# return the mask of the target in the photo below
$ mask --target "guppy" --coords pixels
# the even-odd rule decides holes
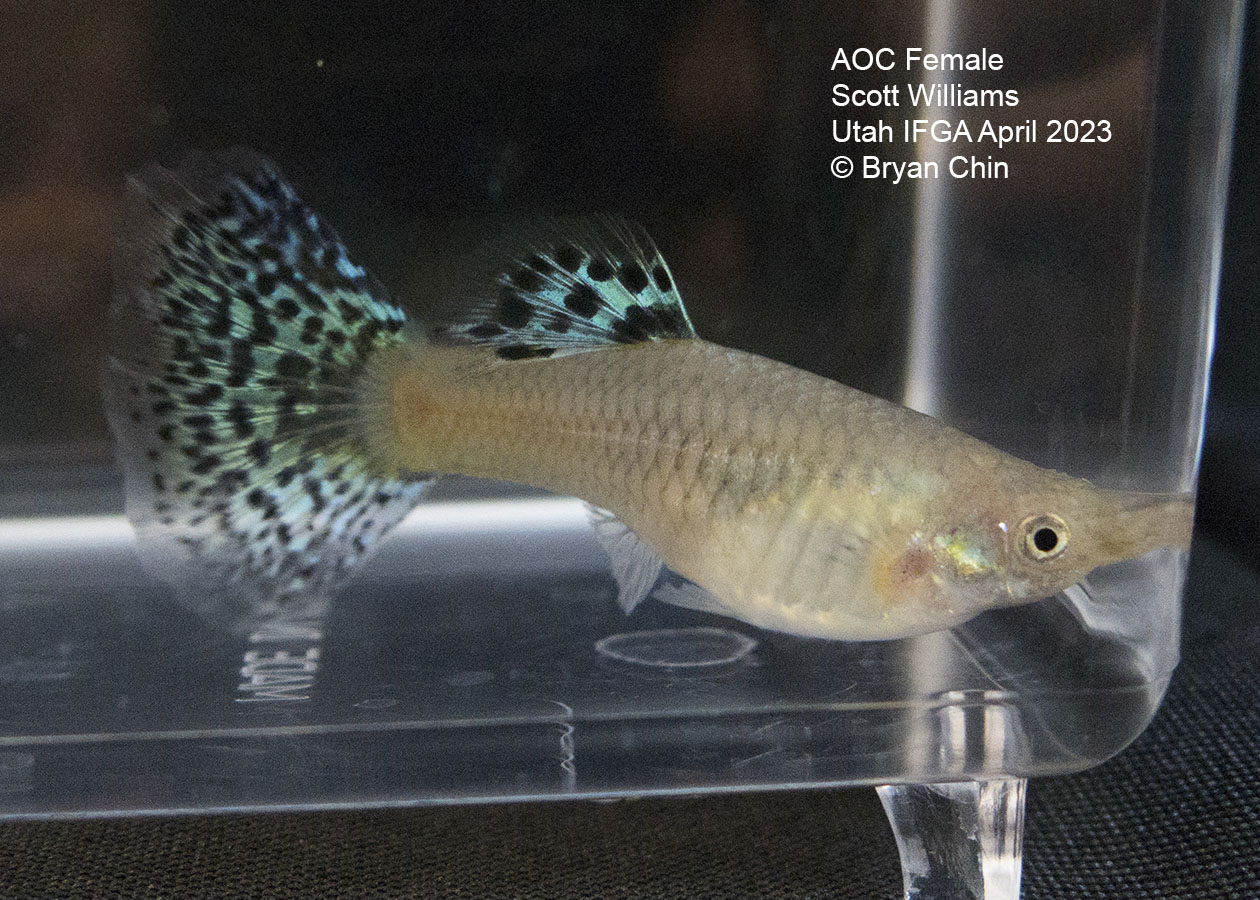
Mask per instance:
[[[427,329],[409,319],[267,160],[239,148],[217,157],[195,155],[173,170],[154,165],[130,180],[115,258],[112,354],[107,366],[106,406],[126,476],[127,505],[145,562],[201,609],[249,625],[323,610],[329,597],[438,474],[451,473],[519,482],[587,500],[627,613],[652,592],[666,566],[676,574],[654,591],[660,600],[799,635],[848,640],[890,639],[944,629],[991,608],[1031,602],[1072,585],[1098,566],[1189,543],[1194,504],[1188,495],[1113,492],[1015,458],[926,416],[790,366],[698,339],[668,266],[644,232],[619,220],[559,223],[533,232],[494,261],[454,324]]]

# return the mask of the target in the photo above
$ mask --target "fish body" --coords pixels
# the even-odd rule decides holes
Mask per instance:
[[[1045,597],[1021,572],[1010,530],[1043,510],[1067,510],[1087,499],[1099,509],[1122,509],[1125,498],[1019,460],[926,416],[788,365],[693,338],[609,347],[527,365],[495,366],[482,348],[408,348],[379,375],[378,390],[388,391],[388,458],[402,470],[452,472],[518,482],[578,496],[610,512],[679,574],[706,589],[692,603],[776,630],[822,637],[883,638],[956,623],[986,608]],[[1181,540],[1169,523],[1185,524],[1180,498],[1134,495],[1151,545]],[[973,572],[936,538],[967,534]],[[1083,548],[1072,554],[1087,571],[1098,561]],[[1120,552],[1131,551],[1140,537],[1127,538]]]
[[[115,344],[107,405],[128,475],[129,508],[152,564],[180,582],[214,580],[253,619],[325,597],[418,497],[427,478],[448,473],[508,480],[586,499],[628,612],[649,595],[666,567],[678,576],[654,592],[659,599],[799,635],[856,640],[896,638],[949,627],[986,609],[1038,600],[1074,583],[1098,566],[1188,542],[1193,505],[1187,496],[1113,492],[1019,460],[928,417],[796,368],[696,338],[666,264],[644,233],[620,222],[568,223],[531,235],[475,282],[461,319],[433,329],[410,322],[266,161],[241,152],[174,170],[154,169],[132,183],[129,228],[120,239]]]

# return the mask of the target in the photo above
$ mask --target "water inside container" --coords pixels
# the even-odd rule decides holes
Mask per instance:
[[[445,269],[485,236],[548,216],[613,212],[641,221],[663,248],[699,334],[912,405],[1018,456],[1120,489],[1172,491],[1193,488],[1201,428],[1240,16],[1236,3],[1132,3],[1066,3],[1016,13],[981,3],[657,4],[506,5],[493,17],[447,8],[397,8],[376,21],[317,4],[299,21],[265,4],[244,18],[201,3],[83,13],[76,27],[30,13],[43,42],[8,51],[31,66],[74,61],[43,106],[22,107],[17,139],[1,149],[0,431],[0,815],[460,801],[1031,775],[1081,770],[1117,752],[1149,722],[1176,661],[1184,555],[1169,550],[1094,572],[1082,585],[1032,605],[989,612],[950,631],[885,643],[804,639],[648,600],[627,618],[580,501],[465,479],[443,481],[336,600],[330,615],[233,637],[182,609],[136,559],[99,404],[109,249],[123,173],[178,147],[254,146],[271,156],[401,303],[423,309]],[[959,54],[961,70],[929,69],[910,49]],[[984,122],[1012,128],[1002,146],[978,138]],[[948,102],[912,102],[912,87],[945,92]],[[117,52],[85,55],[84,33]],[[859,91],[879,105],[836,104]],[[854,162],[854,175],[836,177],[838,158]]]

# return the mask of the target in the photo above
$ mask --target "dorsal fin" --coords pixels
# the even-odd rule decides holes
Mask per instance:
[[[469,273],[462,309],[455,323],[435,329],[435,338],[446,342],[494,347],[503,360],[529,359],[574,354],[608,346],[658,340],[695,338],[695,332],[680,299],[671,270],[644,229],[613,217],[559,222],[533,229],[526,239],[502,250]]]

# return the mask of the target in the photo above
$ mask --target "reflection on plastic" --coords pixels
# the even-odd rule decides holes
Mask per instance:
[[[732,630],[716,627],[696,627],[680,629],[666,629],[621,633],[604,638],[595,644],[596,651],[607,658],[634,665],[681,672],[713,669],[732,665],[745,659],[758,645],[757,641]]]
[[[394,531],[398,534],[413,537],[430,537],[435,533],[463,534],[488,532],[555,531],[582,529],[586,528],[586,513],[581,501],[569,498],[529,498],[502,500],[442,501],[418,505]],[[124,515],[103,515],[99,516],[59,516],[28,518],[0,518],[0,553],[14,555],[23,552],[78,549],[82,546],[112,546],[132,542],[135,536]]]
[[[1060,595],[1061,601],[1090,634],[1126,644],[1131,650],[1133,663],[1146,679],[1153,681],[1168,677],[1179,659],[1180,627],[1180,606],[1178,601],[1186,575],[1186,551],[1164,549],[1096,571],[1080,584],[1072,586]],[[1148,584],[1148,595],[1138,604],[1131,596],[1131,584]]]
[[[0,662],[0,683],[28,683],[65,681],[75,676],[83,667],[83,662],[75,652],[88,650],[86,646],[77,646],[68,641],[60,641],[53,645],[37,649],[32,653]]]

